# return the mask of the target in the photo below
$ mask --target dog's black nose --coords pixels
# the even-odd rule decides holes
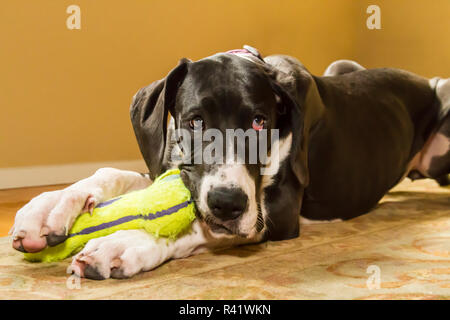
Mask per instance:
[[[248,196],[244,193],[242,189],[238,188],[217,187],[209,191],[207,195],[207,203],[212,213],[218,218],[224,221],[235,219],[241,215],[245,212],[247,208]]]

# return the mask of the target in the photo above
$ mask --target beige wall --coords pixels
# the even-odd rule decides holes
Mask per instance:
[[[356,40],[357,46],[354,46],[352,57],[357,58],[359,62],[368,67],[394,67],[406,69],[427,77],[441,76],[450,78],[450,0],[358,0],[359,8],[354,20],[355,25],[364,24],[366,7],[370,4],[378,4],[381,10],[382,30],[372,31],[365,28],[355,28],[358,34]]]
[[[0,15],[0,168],[9,167],[133,159],[140,157],[128,116],[129,103],[137,89],[164,76],[183,56],[196,59],[218,52],[240,47],[246,43],[259,48],[263,54],[284,53],[296,56],[314,73],[321,73],[331,61],[342,58],[353,58],[370,67],[383,66],[401,67],[427,76],[440,75],[450,77],[450,18],[450,0],[379,0],[375,1],[333,0],[131,0],[127,1],[85,0],[58,1],[50,0],[8,1],[2,0]],[[379,4],[382,11],[382,30],[369,31],[365,26],[367,15],[365,11],[368,4]],[[66,9],[69,4],[78,4],[82,11],[82,29],[70,31],[65,27]]]

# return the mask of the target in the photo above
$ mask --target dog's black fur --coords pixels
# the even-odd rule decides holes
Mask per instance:
[[[274,240],[287,239],[299,236],[299,215],[315,220],[348,219],[365,213],[375,206],[382,196],[408,173],[408,167],[415,155],[420,152],[431,135],[439,130],[449,138],[449,104],[438,102],[435,90],[426,79],[408,72],[395,69],[382,69],[362,70],[336,76],[322,77],[313,76],[300,62],[291,57],[278,55],[266,57],[263,62],[257,55],[249,60],[229,53],[222,53],[194,62],[184,59],[166,77],[142,89],[136,94],[131,109],[131,118],[140,148],[153,178],[172,165],[169,160],[172,146],[176,141],[171,140],[167,120],[169,112],[174,119],[175,128],[189,128],[189,120],[200,114],[206,127],[217,128],[223,132],[228,128],[250,129],[254,115],[261,114],[266,118],[267,128],[280,130],[280,141],[292,133],[292,144],[288,158],[282,163],[271,184],[263,189],[256,197],[259,205],[264,205],[268,214],[264,222],[267,227],[264,238]],[[198,187],[203,175],[215,169],[214,165],[184,165],[180,166],[183,179],[191,191],[194,198],[198,197]],[[428,176],[443,179],[450,171],[450,153],[435,159]],[[261,186],[260,165],[247,165],[247,169],[254,180],[258,191]]]

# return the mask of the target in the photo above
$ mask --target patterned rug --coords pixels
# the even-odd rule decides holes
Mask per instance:
[[[240,247],[212,254],[203,254],[189,258],[171,261],[152,271],[144,273],[127,280],[112,280],[96,281],[83,279],[79,282],[65,272],[70,260],[47,264],[30,263],[23,260],[21,254],[10,248],[10,238],[0,238],[0,299],[7,299],[450,299],[450,188],[439,188],[436,183],[430,180],[411,182],[407,179],[390,192],[371,213],[346,222],[302,226],[300,237],[292,240]]]

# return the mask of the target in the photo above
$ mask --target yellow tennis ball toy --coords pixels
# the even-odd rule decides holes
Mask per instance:
[[[119,230],[136,229],[143,229],[156,237],[166,237],[170,240],[176,239],[179,235],[188,231],[195,218],[195,207],[190,192],[185,186],[182,180],[178,168],[167,171],[155,179],[154,183],[145,189],[128,193],[98,204],[91,213],[83,213],[77,218],[69,231],[67,239],[63,242],[53,247],[48,247],[38,253],[24,253],[25,260],[32,261],[52,262],[62,260],[80,251],[89,240],[111,234]]]

